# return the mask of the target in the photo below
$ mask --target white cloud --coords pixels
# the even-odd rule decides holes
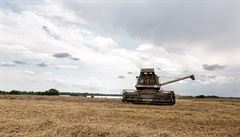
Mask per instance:
[[[35,72],[30,70],[23,70],[23,72],[30,74],[35,74]]]
[[[53,75],[55,73],[51,72],[45,71],[47,72],[43,72],[43,74],[48,75]]]
[[[79,69],[79,67],[72,65],[56,65],[56,68],[60,68],[69,69]]]
[[[230,84],[235,82],[236,80],[236,78],[232,76],[215,76],[213,77],[211,76],[207,76],[202,79],[200,79],[197,81],[201,84]]]
[[[151,44],[146,43],[146,44],[141,45],[135,50],[142,51],[146,51],[146,50],[154,48],[155,47]]]

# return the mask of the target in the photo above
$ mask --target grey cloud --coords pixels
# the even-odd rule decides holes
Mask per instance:
[[[29,65],[29,63],[25,61],[15,60],[12,62],[19,65]]]
[[[2,62],[1,61],[0,66],[9,67],[15,66],[15,64],[11,62]]]
[[[74,61],[79,61],[80,59],[76,57],[74,57],[70,54],[66,52],[59,52],[61,53],[56,53],[52,55],[53,57],[60,58],[67,58]]]
[[[120,79],[124,79],[126,77],[122,75],[119,75],[118,78]]]
[[[128,74],[133,74],[133,72],[128,72]]]
[[[11,62],[1,62],[0,65],[2,66],[11,67],[9,66],[23,65],[35,65],[33,64],[25,61],[15,60]],[[36,66],[41,67],[45,67],[48,65],[43,62],[41,63],[35,64]]]
[[[74,57],[73,57],[68,58],[74,61],[79,61],[81,59]]]
[[[50,31],[47,26],[43,25],[42,28],[45,32],[50,33]]]
[[[143,61],[147,61],[150,60],[146,57],[139,56],[141,57],[139,58]]]
[[[216,78],[216,75],[210,75],[207,77],[211,79]]]
[[[49,36],[55,38],[55,39],[59,39],[60,37],[60,36],[56,34],[51,32],[47,26],[43,25],[42,28]]]
[[[220,70],[225,68],[227,66],[216,64],[211,65],[205,64],[202,65],[204,70],[212,71],[220,69]]]
[[[132,37],[145,42],[151,42],[160,45],[161,43],[182,42],[200,42],[198,41],[210,42],[212,47],[221,47],[226,45],[235,45],[234,42],[237,38],[235,28],[237,27],[236,20],[237,3],[232,1],[211,1],[195,2],[179,0],[175,2],[146,2],[148,1],[132,3],[111,2],[105,3],[82,3],[80,4],[72,2],[68,2],[64,5],[72,10],[79,16],[90,22],[103,32],[107,32],[114,35],[128,35],[128,37]],[[164,45],[172,50],[176,48],[181,50],[184,46],[189,47],[189,44],[175,47],[171,47],[169,43]]]
[[[43,62],[42,63],[36,64],[36,66],[41,67],[47,67],[47,64]]]
[[[68,53],[66,52],[62,52],[60,53],[56,53],[52,55],[53,57],[60,58],[67,58],[72,56]]]

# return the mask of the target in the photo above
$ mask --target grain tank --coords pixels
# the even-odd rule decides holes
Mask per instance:
[[[162,88],[162,86],[172,83],[189,78],[193,80],[195,80],[195,79],[194,75],[191,75],[179,78],[169,81],[162,83],[159,82],[159,76],[156,75],[153,68],[142,68],[139,76],[137,76],[137,82],[135,86],[136,90],[136,91],[131,92],[127,90],[123,90],[122,101],[123,102],[127,102],[139,104],[149,104],[168,105],[174,105],[175,103],[175,96],[174,91],[164,91]]]

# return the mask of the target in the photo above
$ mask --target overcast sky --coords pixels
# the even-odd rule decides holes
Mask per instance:
[[[236,0],[153,0],[136,0],[132,1],[122,0],[83,1],[71,0],[45,0],[34,1],[30,0],[18,1],[14,1],[0,0],[0,90],[29,90],[39,91],[51,88],[55,88],[61,91],[76,92],[121,93],[123,89],[133,89],[136,81],[136,75],[138,75],[141,68],[149,67],[154,68],[162,82],[190,74],[195,74],[196,81],[187,80],[164,86],[163,88],[167,90],[174,90],[176,94],[185,95],[200,95],[198,94],[225,96],[240,96],[240,2]]]

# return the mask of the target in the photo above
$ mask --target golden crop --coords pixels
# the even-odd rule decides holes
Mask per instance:
[[[0,136],[34,136],[32,137],[40,136],[53,137],[57,136],[70,137],[80,137],[99,136],[103,137],[107,136],[120,137],[135,137],[139,136],[154,137],[173,137],[177,136],[182,137],[193,137],[198,136],[202,137],[209,136],[213,137],[224,136],[235,137],[240,136],[240,100],[222,100],[224,99],[214,100],[207,99],[200,100],[190,99],[186,100],[178,99],[176,105],[172,106],[141,105],[123,104],[120,100],[102,99],[96,99],[81,97],[62,97],[58,96],[54,97],[42,96],[25,96],[21,95],[17,96],[1,95],[0,98]]]

